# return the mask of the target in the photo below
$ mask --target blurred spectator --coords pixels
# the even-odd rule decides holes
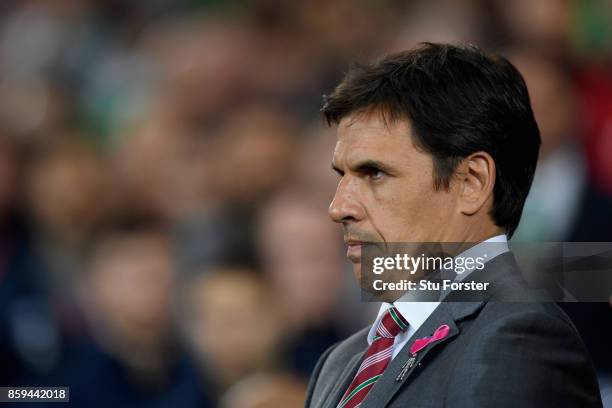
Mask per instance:
[[[181,15],[155,21],[143,34],[142,42],[144,53],[153,65],[158,81],[154,83],[157,93],[152,106],[168,115],[170,120],[176,124],[182,124],[190,130],[216,121],[220,115],[232,113],[248,94],[249,83],[246,78],[250,71],[244,68],[249,66],[257,56],[252,48],[251,34],[236,20],[219,17],[213,18],[201,14]]]
[[[215,153],[213,164],[210,168],[210,183],[214,183],[212,193],[229,204],[240,204],[245,206],[262,201],[268,195],[278,189],[291,176],[294,148],[294,140],[297,134],[297,127],[295,121],[289,113],[278,108],[261,106],[247,106],[227,118],[227,125],[223,126],[215,136],[216,142],[212,147]]]
[[[569,74],[560,64],[545,56],[523,50],[516,50],[507,55],[521,72],[526,80],[535,116],[541,132],[542,142],[540,156],[531,191],[526,201],[521,222],[513,238],[518,241],[550,242],[559,241],[612,241],[612,198],[598,189],[592,182],[589,176],[579,138],[574,90]],[[574,321],[594,360],[596,368],[603,372],[612,372],[612,360],[608,345],[612,340],[612,316],[609,305],[605,303],[561,303],[562,307]]]
[[[217,384],[216,394],[220,395],[237,382],[254,373],[271,371],[277,368],[279,362],[278,345],[282,338],[279,314],[279,305],[269,286],[253,270],[221,267],[204,271],[190,278],[185,282],[184,291],[181,297],[184,301],[185,314],[184,319],[189,340],[195,351],[202,370],[213,376]]]
[[[185,269],[194,269],[221,264],[253,264],[257,257],[254,241],[254,216],[260,204],[288,181],[293,172],[294,150],[297,126],[293,117],[282,110],[273,107],[248,105],[228,117],[227,123],[222,126],[203,145],[200,170],[191,173],[191,177],[201,177],[203,193],[200,211],[185,214],[177,223],[177,227],[181,261]],[[168,198],[176,203],[176,195]]]
[[[129,206],[135,211],[158,214],[168,219],[177,221],[200,210],[205,204],[206,185],[205,181],[206,161],[204,146],[201,136],[187,131],[182,125],[171,120],[164,112],[153,111],[142,118],[142,122],[128,129],[125,135],[114,143],[110,149],[109,169],[115,178],[114,185],[120,206]]]
[[[9,7],[0,30],[0,114],[3,125],[18,134],[27,134],[47,131],[49,126],[57,125],[57,121],[68,115],[67,97],[59,85],[59,72],[62,66],[66,66],[71,52],[80,49],[81,41],[92,27],[87,11],[91,6],[91,1],[62,0],[57,2],[37,1],[25,1],[20,3],[20,7]],[[49,81],[52,77],[57,81]]]
[[[102,172],[102,163],[86,139],[77,133],[68,130],[49,135],[48,140],[42,140],[30,149],[25,174],[25,192],[35,232],[42,237],[43,245],[56,245],[76,252],[80,245],[90,233],[91,229],[105,212],[106,199],[104,193],[105,181]]]
[[[65,362],[72,344],[81,336],[83,327],[76,301],[74,281],[83,267],[81,253],[83,241],[101,212],[103,202],[98,195],[100,179],[97,158],[81,139],[54,134],[52,138],[38,140],[35,145],[20,146],[15,139],[2,139],[4,190],[2,225],[4,234],[3,250],[6,257],[0,284],[2,307],[1,340],[6,346],[7,353],[12,355],[10,374],[5,383],[12,384],[53,381]],[[16,211],[13,206],[23,203],[27,204]],[[11,181],[18,174],[22,183]]]
[[[550,241],[612,241],[612,197],[603,193],[592,183],[586,168],[584,154],[581,148],[575,102],[574,91],[569,73],[556,61],[539,54],[522,51],[508,53],[510,59],[522,73],[527,83],[535,116],[541,132],[542,144],[538,166],[530,194],[526,202],[521,223],[515,234],[515,240]]]
[[[340,230],[326,218],[320,217],[325,208],[312,201],[310,197],[300,193],[288,192],[273,198],[262,210],[258,226],[258,241],[266,275],[275,289],[276,296],[281,303],[286,330],[285,341],[287,364],[297,373],[308,378],[318,358],[327,348],[340,339],[352,327],[362,325],[364,317],[356,310],[364,310],[364,305],[353,305],[351,316],[344,315],[349,303],[339,304],[338,294],[355,286],[351,276],[346,271]],[[359,296],[354,293],[354,302]]]
[[[30,149],[25,171],[25,179],[24,192],[30,217],[30,227],[33,233],[31,272],[37,275],[51,299],[63,329],[78,337],[82,323],[75,304],[74,282],[84,267],[83,251],[86,240],[90,235],[94,226],[108,209],[108,201],[104,189],[106,185],[101,162],[87,140],[75,132],[64,131],[59,133],[53,133],[45,140],[40,141]]]
[[[93,342],[81,346],[64,376],[65,384],[71,386],[71,402],[78,406],[98,407],[119,406],[131,407],[146,406],[168,407],[181,406],[206,406],[210,403],[204,395],[204,383],[194,367],[180,348],[173,322],[172,305],[177,276],[169,238],[164,227],[153,221],[134,219],[106,227],[95,238],[89,272],[82,285],[82,305],[85,310]]]
[[[543,0],[539,1],[521,0],[509,2],[501,0],[493,0],[497,16],[500,21],[502,31],[506,41],[516,44],[528,45],[537,52],[552,57],[566,57],[569,52],[571,30],[572,2],[568,0]]]

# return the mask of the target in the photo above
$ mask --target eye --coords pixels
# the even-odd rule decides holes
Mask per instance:
[[[362,173],[368,177],[372,180],[375,181],[379,180],[384,177],[386,173],[378,168],[376,167],[371,166],[367,166],[362,169]]]
[[[375,170],[370,174],[370,178],[373,180],[378,180],[382,178],[385,175],[383,171],[379,170]]]
[[[334,166],[332,166],[332,168],[333,172],[339,176],[340,177],[342,177],[344,174],[344,172],[338,168]]]

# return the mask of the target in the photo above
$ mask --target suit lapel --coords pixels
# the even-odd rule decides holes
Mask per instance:
[[[418,375],[420,363],[431,350],[442,346],[460,332],[455,323],[475,313],[483,306],[485,302],[465,302],[455,304],[441,303],[423,325],[419,328],[400,352],[391,362],[381,378],[372,389],[362,404],[361,408],[378,408],[385,407],[406,381],[413,376]],[[402,378],[398,380],[403,367],[408,360],[412,357],[409,350],[415,340],[432,335],[436,329],[446,323],[450,328],[448,336],[429,345],[417,353],[416,359],[412,365],[404,374]]]

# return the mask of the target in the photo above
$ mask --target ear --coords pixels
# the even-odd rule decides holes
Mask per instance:
[[[474,215],[484,207],[487,202],[493,200],[493,191],[496,175],[496,169],[494,160],[488,153],[480,151],[472,154],[465,158],[461,163],[457,172],[459,185],[459,203],[461,213],[465,215]]]

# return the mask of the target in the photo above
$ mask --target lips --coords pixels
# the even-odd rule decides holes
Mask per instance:
[[[351,261],[356,262],[360,261],[361,255],[361,250],[363,243],[364,242],[358,241],[347,241],[347,256]]]

